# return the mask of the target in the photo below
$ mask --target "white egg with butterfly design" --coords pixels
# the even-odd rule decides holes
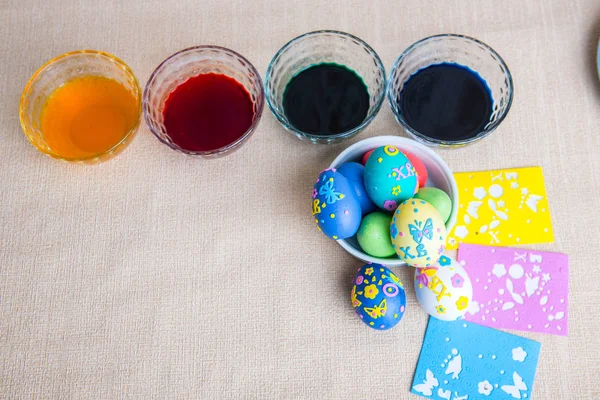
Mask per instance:
[[[415,274],[415,291],[417,299],[422,308],[430,315],[440,320],[451,321],[462,318],[465,315],[473,297],[473,289],[471,281],[465,269],[455,260],[443,254],[435,265],[416,269]]]

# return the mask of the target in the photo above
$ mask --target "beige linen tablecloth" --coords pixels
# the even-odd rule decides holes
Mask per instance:
[[[600,87],[594,64],[600,29],[600,2],[596,0],[427,1],[419,0],[389,1],[260,1],[180,0],[174,1],[0,0],[0,398],[112,399],[117,398],[314,398],[418,398],[409,392],[427,321],[409,285],[407,313],[398,327],[382,333],[368,329],[355,317],[348,297],[354,270],[362,264],[316,231],[310,214],[309,195],[316,174],[350,143],[373,135],[403,135],[386,102],[372,125],[352,141],[334,146],[315,146],[300,142],[282,129],[267,109],[252,140],[231,156],[211,161],[179,155],[155,139],[144,125],[127,151],[109,162],[95,166],[67,165],[41,155],[27,142],[18,122],[18,101],[29,76],[48,59],[67,51],[85,48],[101,49],[121,57],[135,70],[143,86],[153,69],[170,54],[194,44],[220,44],[244,54],[263,75],[272,56],[288,40],[307,31],[327,28],[348,31],[364,39],[379,53],[388,71],[396,57],[410,44],[428,35],[451,32],[471,35],[491,45],[507,61],[515,80],[515,100],[509,114],[495,134],[474,146],[438,152],[455,172],[540,165],[544,171],[557,242],[533,248],[570,254],[569,337],[517,333],[543,343],[533,394],[535,399],[600,399],[599,180]],[[404,282],[411,282],[411,268],[397,271]]]

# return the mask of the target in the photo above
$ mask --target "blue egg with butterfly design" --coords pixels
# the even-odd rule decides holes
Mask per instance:
[[[419,267],[427,267],[435,264],[445,249],[447,236],[447,231],[444,221],[435,207],[426,201],[414,198],[405,201],[399,205],[394,214],[390,228],[390,234],[392,241],[392,245],[398,256],[410,266]]]
[[[348,179],[334,169],[328,169],[321,172],[313,188],[312,197],[312,211],[315,222],[320,230],[327,236],[335,240],[349,238],[356,234],[359,228],[362,216],[361,207],[354,188],[350,183]]]
[[[358,269],[351,292],[351,302],[359,318],[368,326],[377,330],[386,330],[391,328],[398,324],[403,317],[406,307],[406,297],[403,284],[391,270],[379,264],[368,264]]]

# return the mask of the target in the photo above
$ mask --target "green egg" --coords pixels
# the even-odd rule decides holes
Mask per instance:
[[[444,222],[447,222],[450,216],[452,209],[452,203],[448,195],[443,191],[437,188],[431,187],[425,187],[420,189],[414,197],[418,199],[423,200],[431,204],[437,210]]]
[[[368,254],[375,257],[389,257],[396,254],[391,242],[390,231],[390,227],[392,216],[382,212],[373,212],[362,219],[361,224],[357,233],[357,240],[362,249]]]

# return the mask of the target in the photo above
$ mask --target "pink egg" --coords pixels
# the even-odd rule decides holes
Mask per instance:
[[[417,173],[419,187],[424,187],[427,181],[428,177],[428,173],[426,168],[422,161],[418,157],[411,153],[405,150],[401,150],[406,156],[412,164],[415,169]]]
[[[365,166],[368,159],[375,149],[372,149],[364,154],[362,158],[361,163]]]

